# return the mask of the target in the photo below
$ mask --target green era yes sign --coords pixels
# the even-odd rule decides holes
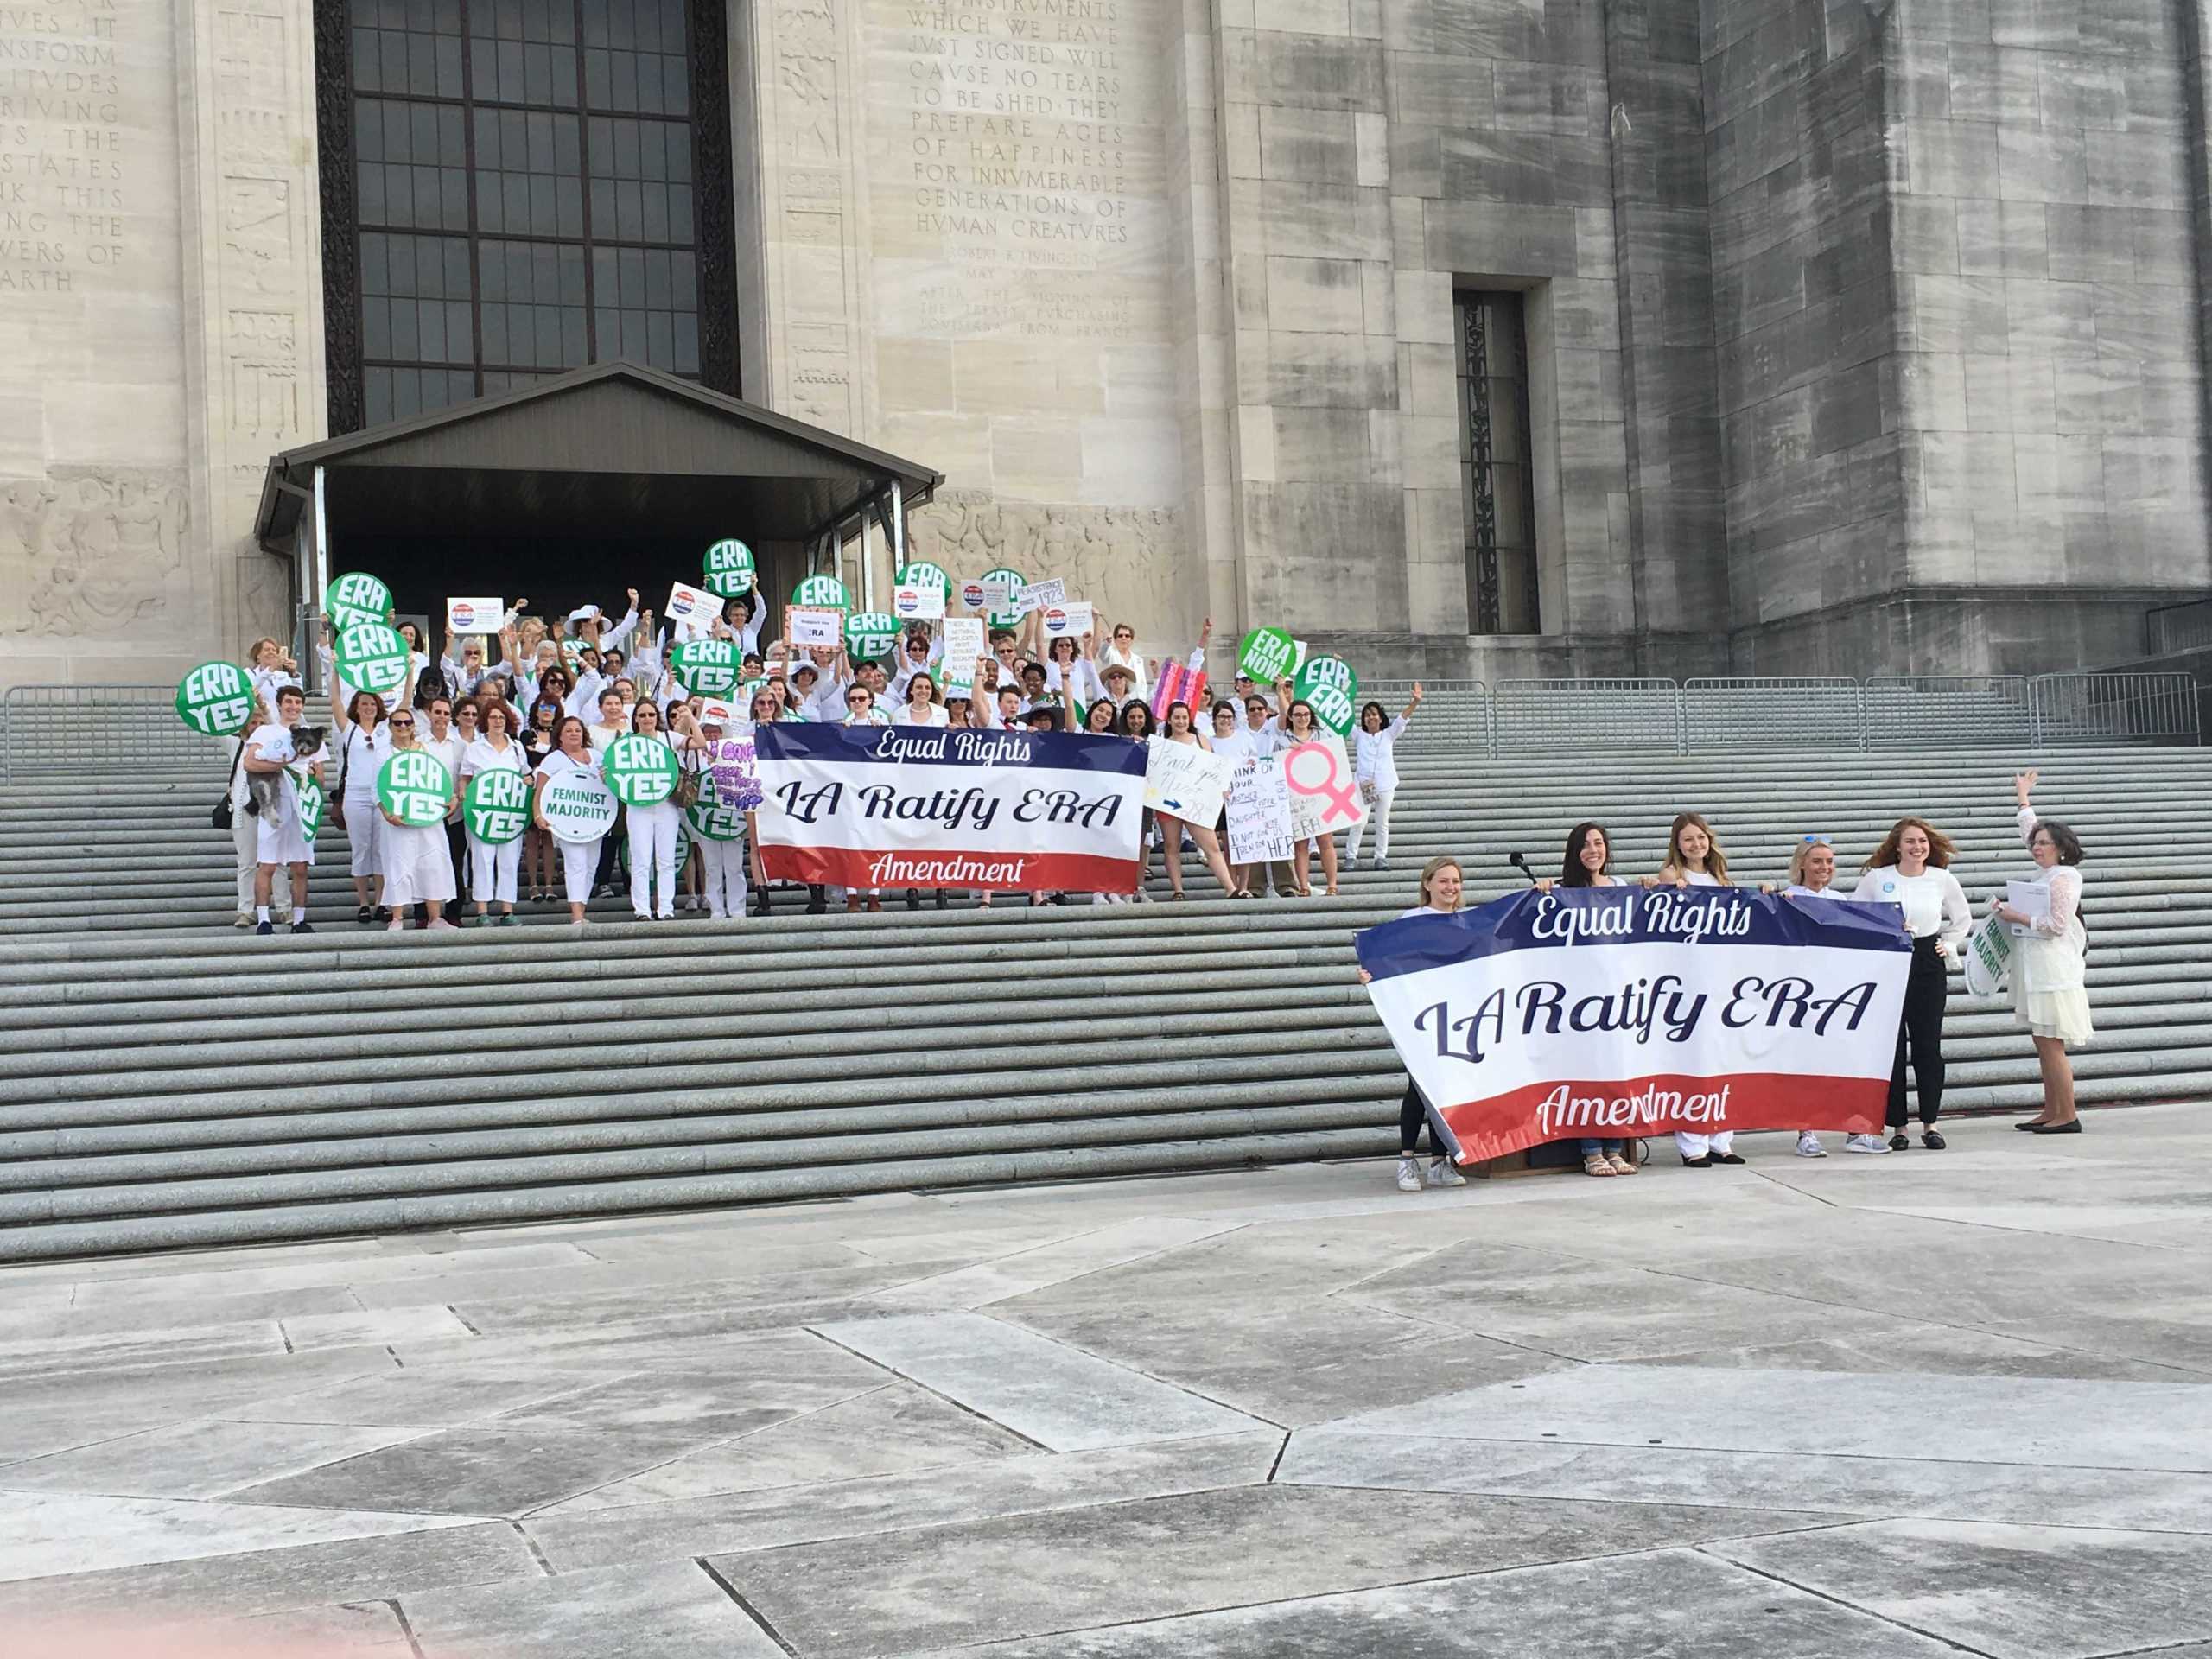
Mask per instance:
[[[379,804],[406,827],[430,828],[444,821],[452,793],[452,778],[447,767],[436,755],[418,750],[397,750],[390,755],[378,774],[377,792]]]
[[[479,841],[487,845],[506,844],[522,835],[528,825],[531,784],[529,775],[517,768],[502,767],[477,772],[471,779],[463,800],[463,816],[468,830]]]
[[[620,802],[632,807],[649,807],[666,801],[675,790],[679,769],[673,748],[658,738],[633,733],[619,735],[607,747],[601,760],[604,781]]]
[[[229,662],[205,663],[189,671],[179,683],[175,703],[177,714],[188,728],[205,735],[227,737],[241,734],[251,721],[253,694],[251,681],[243,671]]]
[[[756,578],[756,558],[747,544],[736,539],[725,539],[713,543],[705,550],[702,585],[709,591],[724,599],[747,594],[753,589]]]

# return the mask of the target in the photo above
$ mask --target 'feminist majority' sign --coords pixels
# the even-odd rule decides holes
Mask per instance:
[[[1870,1134],[1882,1124],[1910,951],[1894,906],[1764,896],[1744,890],[1614,887],[1518,893],[1458,914],[1412,916],[1363,931],[1355,940],[1376,1007],[1460,1162],[1483,1160],[1554,1139],[1761,1128],[1815,1128]]]
[[[937,887],[1003,891],[1131,892],[1135,887],[1146,762],[1146,748],[1116,738],[1010,731],[776,723],[756,727],[757,768],[764,798],[754,823],[763,867],[772,879],[859,887]]]

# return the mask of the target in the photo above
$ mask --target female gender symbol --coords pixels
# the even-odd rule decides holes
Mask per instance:
[[[1357,823],[1361,817],[1352,788],[1339,785],[1339,772],[1336,751],[1320,741],[1310,741],[1290,750],[1285,760],[1285,777],[1290,791],[1305,797],[1326,797],[1328,803],[1321,814],[1324,826],[1343,820]],[[1319,770],[1310,765],[1304,767],[1305,776],[1300,776],[1300,762],[1308,757],[1319,757]]]

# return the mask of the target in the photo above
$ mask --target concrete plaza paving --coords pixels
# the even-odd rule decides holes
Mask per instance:
[[[1687,1171],[1666,1147],[1634,1179],[1535,1178],[1400,1195],[1386,1163],[948,1193],[0,1270],[0,1626],[10,1659],[213,1653],[526,1659],[983,1655],[1041,1659],[1419,1656],[2212,1657],[2212,1109],[2176,1105],[2094,1113],[2079,1139],[2029,1138],[2000,1120],[1958,1123],[1947,1152],[1801,1160],[1785,1135],[1746,1137],[1747,1167]]]

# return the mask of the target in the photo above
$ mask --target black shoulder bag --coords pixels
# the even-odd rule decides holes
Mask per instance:
[[[231,796],[242,761],[245,741],[241,737],[224,791],[211,813],[211,824],[217,831],[229,832],[233,829],[235,819]]]

